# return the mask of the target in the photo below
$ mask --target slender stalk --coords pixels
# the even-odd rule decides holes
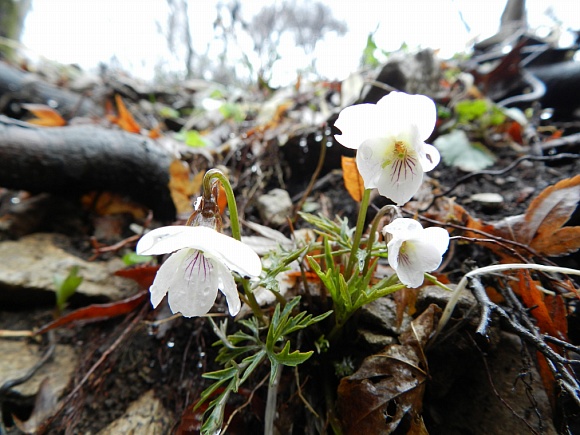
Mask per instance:
[[[321,141],[321,145],[318,163],[316,168],[306,189],[302,197],[299,202],[296,206],[292,220],[292,222],[295,222],[299,211],[301,210],[304,203],[310,194],[319,175],[322,169],[325,159],[327,147],[327,138],[325,134],[324,137]]]
[[[387,214],[390,210],[395,212],[395,214],[399,213],[397,207],[393,205],[386,205],[379,210],[373,220],[370,231],[368,241],[367,252],[363,269],[362,274],[366,275],[369,265],[371,257],[374,240],[378,225],[383,216]]]
[[[365,189],[361,202],[354,236],[351,250],[349,258],[346,269],[344,275],[346,280],[348,281],[352,275],[353,268],[357,260],[357,253],[360,247],[360,243],[364,229],[365,220],[370,200],[371,189]]]
[[[278,369],[274,381],[269,383],[268,388],[266,403],[266,407],[264,419],[264,435],[274,435],[274,422],[276,414],[277,403],[277,399],[279,384],[281,377],[283,366],[281,365]]]
[[[203,188],[204,196],[207,192],[211,192],[212,184],[212,179],[217,179],[221,184],[226,194],[227,203],[230,216],[230,224],[233,238],[241,241],[241,235],[238,211],[234,193],[228,178],[220,171],[216,169],[211,169],[206,172],[203,181]],[[256,299],[254,294],[249,287],[248,280],[243,278],[241,281],[248,304],[256,317],[266,323],[265,317]]]

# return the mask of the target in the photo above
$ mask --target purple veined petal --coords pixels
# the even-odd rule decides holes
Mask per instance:
[[[435,168],[439,164],[440,160],[440,154],[436,147],[426,143],[422,145],[422,150],[423,151],[419,152],[419,156],[423,172],[428,172]]]
[[[389,264],[392,268],[396,270],[399,266],[399,259],[400,249],[405,240],[398,238],[394,238],[387,244],[388,254],[388,260]]]
[[[261,262],[259,256],[250,247],[239,241],[207,227],[199,226],[168,226],[155,229],[144,235],[137,244],[137,253],[147,255],[158,255],[175,251],[185,248],[198,249],[220,260],[233,270],[244,276],[256,277],[261,273]]]
[[[425,244],[415,240],[409,240],[405,242],[405,252],[403,255],[399,254],[399,261],[396,269],[397,275],[402,283],[412,288],[420,287],[424,280],[424,272],[432,271],[438,267],[441,261],[441,256],[435,247],[429,244]]]
[[[402,206],[407,202],[416,194],[420,187],[423,179],[423,172],[418,161],[416,153],[414,156],[410,155],[404,159],[395,159],[386,167],[377,183],[377,188],[380,194],[394,201],[397,205]]]
[[[230,315],[234,316],[241,310],[241,303],[236,284],[230,271],[224,266],[217,261],[215,261],[215,272],[217,273],[219,284],[218,286],[221,292],[225,295]]]
[[[215,270],[215,266],[212,260],[205,257],[202,252],[195,250],[189,250],[188,254],[181,263],[180,267],[173,279],[168,294],[168,300],[171,311],[175,313],[181,312],[184,317],[191,317],[204,315],[209,311],[215,302],[217,295],[219,280],[218,275]]]
[[[156,308],[165,296],[170,288],[172,287],[173,281],[178,274],[178,271],[182,263],[190,250],[188,249],[182,249],[169,256],[165,262],[160,267],[149,290],[151,303],[154,308]]]

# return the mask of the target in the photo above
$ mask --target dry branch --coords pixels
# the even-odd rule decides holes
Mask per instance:
[[[150,139],[142,136],[88,125],[53,128],[41,128],[0,116],[0,186],[34,192],[48,192],[62,194],[75,194],[93,191],[110,191],[125,194],[151,208],[157,219],[170,220],[175,218],[175,209],[168,186],[171,157]]]

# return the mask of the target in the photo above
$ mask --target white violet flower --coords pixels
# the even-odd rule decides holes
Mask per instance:
[[[449,245],[449,234],[445,229],[438,227],[431,227],[424,229],[419,222],[408,218],[399,218],[384,227],[382,232],[388,240],[387,233],[391,234],[391,238],[387,245],[388,251],[388,260],[390,265],[396,272],[401,282],[411,288],[419,287],[423,282],[425,272],[430,272],[438,268],[442,260],[442,257]]]
[[[391,92],[376,104],[363,104],[347,107],[341,111],[335,125],[343,134],[334,136],[345,147],[357,150],[356,162],[366,188],[377,188],[380,194],[391,199],[398,205],[402,205],[411,199],[420,187],[423,179],[423,173],[431,170],[440,162],[440,154],[435,147],[424,142],[433,132],[437,118],[435,103],[429,98],[422,95],[411,95],[400,92]]]
[[[169,305],[173,313],[181,312],[185,317],[199,316],[207,313],[215,302],[218,289],[225,295],[230,314],[235,315],[240,311],[241,304],[236,285],[231,270],[245,277],[257,277],[261,272],[261,262],[259,257],[250,247],[239,241],[204,226],[167,226],[150,231],[141,238],[136,247],[137,253],[143,255],[157,255],[175,252],[160,266],[150,290],[151,304],[156,308],[167,293]]]

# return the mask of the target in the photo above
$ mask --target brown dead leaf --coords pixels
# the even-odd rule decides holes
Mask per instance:
[[[131,133],[140,133],[141,128],[132,115],[126,107],[121,97],[116,93],[115,98],[118,112],[118,116],[116,120],[117,125],[124,130]]]
[[[41,126],[48,127],[56,127],[65,126],[67,122],[57,111],[50,107],[46,105],[42,104],[23,104],[22,107],[29,111],[37,117],[26,121],[29,123]]]
[[[515,284],[519,287],[517,292],[520,296],[525,306],[531,308],[531,314],[536,320],[539,331],[560,339],[566,340],[567,330],[566,310],[564,302],[561,296],[557,295],[553,296],[542,292],[538,288],[539,283],[532,279],[529,270],[520,270],[518,274],[518,280]]]
[[[562,256],[578,251],[580,247],[580,226],[564,226],[574,212],[580,201],[580,174],[572,178],[566,179],[546,188],[533,200],[524,214],[508,217],[496,222],[484,222],[474,218],[460,206],[454,203],[444,210],[430,216],[442,221],[459,223],[469,229],[463,234],[467,237],[486,239],[485,235],[478,233],[479,231],[511,241],[526,245],[540,255],[548,257]],[[515,262],[522,261],[496,244],[484,243],[486,247],[492,250],[501,257],[504,262]],[[515,245],[511,247],[521,255],[530,258],[531,252]]]
[[[559,256],[574,252],[580,248],[580,227],[562,227],[570,218],[580,201],[580,174],[572,178],[563,180],[545,189],[532,201],[525,214],[525,226],[526,236],[530,238],[532,248],[546,256]]]
[[[171,164],[169,169],[170,177],[169,187],[171,196],[175,205],[178,214],[189,214],[193,212],[193,207],[191,198],[195,193],[200,191],[204,173],[203,171],[198,173],[192,180],[188,164],[176,158]]]
[[[360,202],[362,199],[365,189],[363,180],[358,170],[356,163],[356,159],[352,157],[341,156],[341,164],[343,171],[343,178],[345,186],[347,190],[351,196],[355,201]]]
[[[365,359],[356,373],[341,380],[338,390],[337,405],[346,434],[391,434],[406,416],[411,425],[410,433],[419,434],[426,433],[421,416],[423,396],[427,377],[427,366],[423,352],[423,347],[433,332],[436,325],[436,319],[440,310],[437,306],[432,305],[412,322],[409,328],[400,338],[401,344],[390,345],[382,351]]]
[[[145,218],[147,214],[147,208],[131,200],[124,196],[117,193],[107,192],[95,192],[93,191],[86,194],[81,197],[81,202],[85,208],[93,211],[102,216],[126,213],[131,214],[135,219],[140,220]]]

